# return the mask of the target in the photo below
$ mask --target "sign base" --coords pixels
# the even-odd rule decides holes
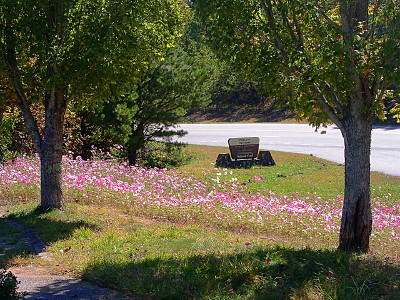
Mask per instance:
[[[259,151],[257,158],[253,159],[232,160],[229,154],[227,153],[223,153],[218,155],[215,166],[217,167],[232,168],[246,168],[257,165],[266,166],[272,166],[276,165],[274,161],[270,152],[268,151]]]

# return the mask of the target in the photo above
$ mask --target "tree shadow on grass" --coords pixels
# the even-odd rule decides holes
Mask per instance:
[[[44,210],[40,208],[35,208],[30,210],[18,213],[11,214],[1,220],[3,227],[2,237],[4,241],[0,246],[0,253],[5,254],[0,257],[0,264],[4,266],[16,256],[24,257],[33,254],[37,254],[45,250],[46,246],[59,240],[66,239],[77,229],[84,227],[96,230],[95,226],[84,221],[69,221],[59,220],[49,217],[53,210]]]
[[[7,217],[35,231],[39,234],[41,238],[46,244],[50,244],[59,240],[65,239],[69,237],[75,230],[83,227],[88,228],[95,230],[97,229],[95,225],[89,223],[82,220],[74,221],[56,220],[56,218],[49,216],[53,213],[58,213],[62,214],[65,213],[56,209],[49,209],[45,210],[39,207],[38,207],[26,212],[22,212],[17,214],[11,214]]]
[[[30,254],[31,249],[29,244],[26,240],[22,232],[18,229],[8,224],[4,218],[0,218],[0,268],[4,268],[12,258],[16,256],[22,256]]]
[[[184,258],[167,257],[163,258],[157,258],[143,257],[136,260],[133,257],[131,262],[114,262],[110,261],[94,262],[84,271],[83,277],[98,284],[121,290],[141,299],[197,299],[201,298],[214,299],[320,299],[376,299],[382,297],[386,299],[400,299],[399,285],[400,279],[400,270],[399,266],[376,260],[366,260],[360,259],[356,256],[334,251],[316,251],[307,249],[299,250],[283,248],[265,248],[263,249],[249,249],[245,251],[227,255],[216,254],[196,255]]]

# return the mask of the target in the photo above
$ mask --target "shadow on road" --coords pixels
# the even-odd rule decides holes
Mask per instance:
[[[387,131],[396,130],[400,129],[400,124],[399,126],[395,126],[391,125],[393,126],[373,126],[373,129],[381,129]]]

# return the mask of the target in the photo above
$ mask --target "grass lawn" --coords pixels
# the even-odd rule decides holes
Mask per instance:
[[[64,189],[68,207],[63,211],[41,211],[37,209],[38,189],[38,162],[34,159],[23,158],[0,169],[0,212],[38,231],[55,259],[51,261],[45,261],[20,254],[10,257],[3,264],[24,263],[34,260],[51,268],[56,272],[72,274],[104,286],[118,289],[140,299],[396,299],[400,298],[400,178],[372,173],[372,188],[374,227],[369,254],[355,255],[336,251],[341,206],[343,199],[343,166],[309,156],[286,153],[272,152],[277,166],[235,170],[215,169],[212,165],[218,154],[227,149],[201,146],[189,146],[194,159],[190,164],[173,171],[153,169],[127,168],[112,162],[64,160]]]
[[[298,194],[305,195],[311,193],[315,193],[322,197],[327,198],[335,197],[339,194],[343,195],[344,187],[344,167],[339,164],[307,155],[283,152],[270,151],[277,165],[272,167],[264,167],[256,166],[250,169],[233,170],[240,180],[244,182],[250,179],[250,187],[255,191],[271,190],[274,192],[283,196],[298,196]],[[218,154],[230,151],[225,147],[214,147],[195,145],[190,145],[189,148],[194,154],[194,160],[190,164],[180,167],[180,170],[199,176],[203,172],[207,172],[213,168],[213,164]],[[384,197],[388,201],[398,205],[400,204],[400,177],[387,175],[382,173],[371,172],[371,186],[372,198],[376,197],[379,198]],[[252,177],[263,175],[264,181],[257,181]]]
[[[28,242],[23,239],[23,234],[17,229],[7,224],[7,223],[4,219],[0,219],[0,267],[6,266],[5,265],[16,256],[24,256],[28,254],[30,249]]]

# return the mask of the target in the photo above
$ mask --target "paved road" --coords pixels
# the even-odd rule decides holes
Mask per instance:
[[[330,126],[327,128],[322,128],[315,132],[315,128],[303,124],[251,123],[253,124],[180,124],[180,128],[189,132],[188,135],[178,140],[192,144],[219,146],[224,146],[228,147],[227,140],[231,137],[245,137],[258,136],[260,139],[260,149],[282,151],[306,154],[311,154],[315,156],[339,163],[344,163],[344,143],[339,129],[335,126]],[[371,159],[371,170],[377,171],[392,175],[400,176],[400,127],[374,127],[372,134]],[[321,130],[325,130],[327,134],[321,134]]]

